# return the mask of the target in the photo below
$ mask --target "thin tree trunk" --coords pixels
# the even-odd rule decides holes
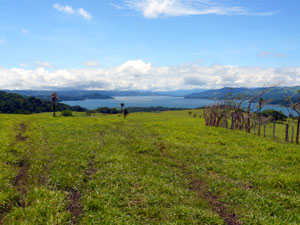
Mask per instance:
[[[299,144],[299,132],[300,120],[300,116],[298,117],[297,128],[296,139],[296,143]]]
[[[233,131],[234,127],[234,116],[232,116],[231,124],[231,128]]]
[[[286,124],[286,132],[284,133],[286,133],[285,137],[285,141],[288,142],[289,142],[289,133],[288,135],[289,129],[289,124]]]
[[[250,133],[251,131],[251,116],[250,109],[248,109],[247,125],[247,132]]]
[[[243,130],[245,122],[244,118],[244,114],[241,115],[242,121],[241,125],[240,130]]]
[[[57,116],[56,115],[55,112],[56,111],[55,102],[53,102],[53,117]]]

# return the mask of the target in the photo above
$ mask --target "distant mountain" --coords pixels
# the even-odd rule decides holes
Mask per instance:
[[[6,92],[19,94],[25,96],[31,96],[42,99],[46,100],[50,100],[51,93],[56,92],[58,93],[59,99],[61,101],[73,101],[89,99],[112,99],[114,98],[101,92],[96,91],[76,90],[68,90],[56,91],[36,90],[5,90]]]
[[[32,113],[51,112],[52,110],[52,102],[33,97],[22,96],[18,94],[12,93],[8,93],[1,91],[0,92],[0,113],[13,114],[27,114]],[[73,111],[85,111],[86,109],[79,106],[74,106],[72,107],[68,105],[60,103],[58,103],[57,106],[57,111],[61,111],[64,110],[69,109]]]
[[[52,92],[57,92],[59,97],[60,101],[73,101],[91,99],[112,99],[117,96],[184,96],[192,93],[204,91],[200,89],[186,90],[164,91],[153,92],[151,91],[133,91],[111,90],[103,90],[99,91],[95,90],[96,91],[88,90],[60,90],[55,91],[55,90],[50,91],[48,90],[5,90],[6,92],[20,94],[20,95],[36,97],[42,99],[49,100]]]
[[[226,95],[230,93],[234,96],[240,95],[249,96],[254,96],[256,95],[265,89],[266,88],[234,88],[227,87],[220,89],[216,89],[205,91],[203,92],[190,94],[185,96],[185,98],[204,99],[224,99]],[[280,104],[284,105],[286,104],[286,100],[289,96],[293,96],[293,100],[295,101],[299,101],[300,99],[300,95],[296,96],[294,95],[297,95],[297,91],[300,90],[300,86],[296,86],[294,87],[277,87],[273,88],[266,93],[262,96],[265,100],[269,100],[271,105],[272,104]]]
[[[206,91],[208,89],[191,89],[187,90],[182,90],[166,91],[161,91],[155,92],[163,95],[174,96],[183,96],[181,97],[194,93],[198,93]]]

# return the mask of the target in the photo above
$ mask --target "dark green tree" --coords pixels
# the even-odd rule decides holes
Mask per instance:
[[[267,117],[272,116],[273,120],[280,121],[286,121],[287,117],[282,111],[277,111],[273,109],[268,109],[270,110],[265,110],[261,112],[262,116]]]

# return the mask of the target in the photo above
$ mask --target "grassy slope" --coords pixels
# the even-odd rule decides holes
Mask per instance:
[[[300,224],[300,163],[299,146],[284,143],[267,138],[263,138],[241,132],[203,126],[204,120],[197,118],[189,117],[186,111],[180,112],[150,113],[130,114],[127,120],[117,116],[106,116],[84,117],[82,113],[72,118],[53,118],[48,114],[22,116],[12,115],[0,115],[0,221],[4,224],[243,224]]]

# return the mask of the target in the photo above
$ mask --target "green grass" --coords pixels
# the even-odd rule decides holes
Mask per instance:
[[[278,125],[278,139],[272,139],[269,127],[267,138],[241,132],[212,127],[205,127],[203,119],[189,116],[187,110],[161,113],[131,113],[127,119],[117,115],[96,115],[87,118],[84,113],[75,113],[73,117],[51,117],[51,114],[19,115],[0,115],[0,221],[5,224],[225,224],[300,224],[300,158],[298,145],[284,143],[284,125]]]

